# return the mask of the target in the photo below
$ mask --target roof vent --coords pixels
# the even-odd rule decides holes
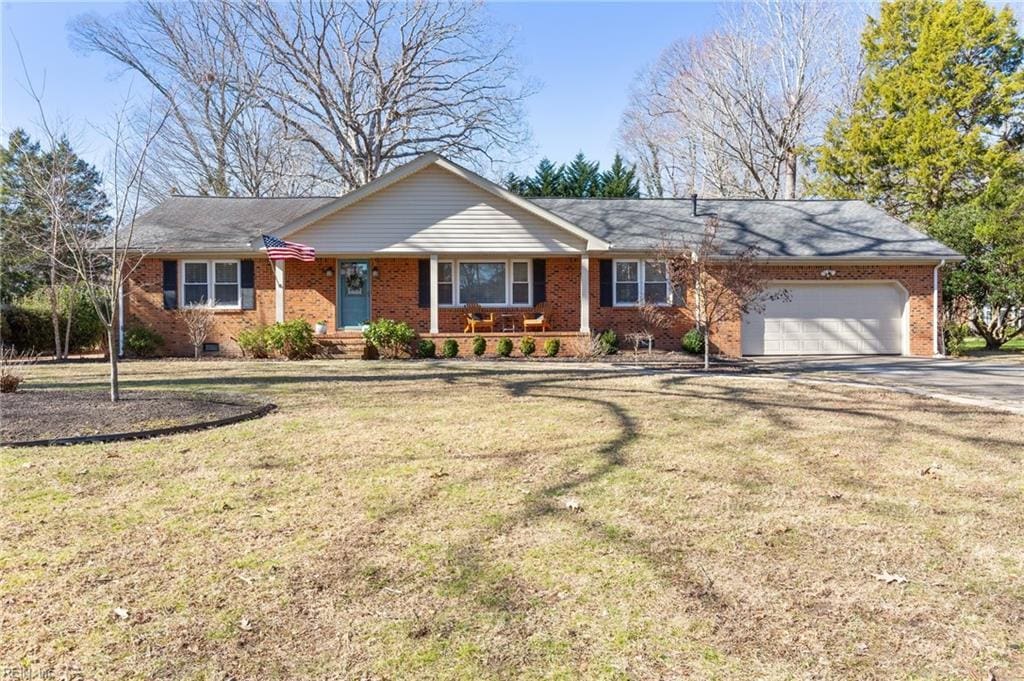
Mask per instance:
[[[695,218],[697,215],[697,208],[698,194],[696,193],[691,194],[692,208],[692,214]]]

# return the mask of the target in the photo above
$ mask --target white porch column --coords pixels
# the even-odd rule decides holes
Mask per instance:
[[[274,263],[275,293],[275,322],[285,322],[285,261],[277,259]]]
[[[580,271],[580,333],[590,333],[589,306],[589,256],[585,254],[581,256]]]
[[[438,290],[438,254],[433,254],[430,258],[430,265],[429,269],[430,275],[430,333],[435,334],[439,332],[439,313]]]

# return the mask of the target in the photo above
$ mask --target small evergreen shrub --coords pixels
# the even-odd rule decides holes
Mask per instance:
[[[423,339],[419,341],[418,348],[418,356],[421,358],[436,358],[436,346],[433,340],[427,339]]]
[[[497,353],[500,357],[508,357],[511,355],[513,348],[513,341],[505,336],[498,341],[496,349]]]
[[[446,339],[442,346],[442,356],[446,358],[454,358],[458,356],[459,352],[459,345],[457,341],[453,339]]]
[[[964,354],[967,339],[970,330],[967,324],[955,324],[949,323],[943,329],[944,348],[947,354],[955,357]]]
[[[606,355],[617,354],[619,347],[619,341],[616,333],[612,330],[607,330],[598,335],[598,345],[601,354]]]
[[[695,328],[686,332],[683,337],[681,342],[682,348],[685,352],[696,355],[703,354],[704,348],[704,337],[700,330]]]
[[[16,301],[2,311],[4,340],[22,352],[52,353],[54,348],[54,335],[47,289],[40,289]],[[59,317],[62,345],[69,311],[71,315],[71,325],[69,349],[72,353],[88,351],[101,347],[105,339],[105,329],[86,293],[68,286],[62,286],[58,292]]]
[[[482,356],[486,351],[486,339],[483,337],[478,335],[473,338],[472,345],[472,351],[475,356]]]
[[[524,356],[529,357],[535,353],[536,349],[536,343],[534,338],[530,336],[524,336],[520,342],[520,350]]]
[[[551,338],[546,340],[543,347],[546,356],[551,357],[557,356],[560,350],[560,341],[556,338]]]
[[[268,327],[262,325],[254,327],[243,329],[238,335],[237,341],[244,356],[261,359],[270,357],[272,349],[269,338]]]
[[[306,320],[294,320],[289,322],[277,323],[268,328],[267,333],[269,346],[291,360],[304,359],[312,356],[315,346],[313,328]]]
[[[131,327],[125,331],[124,341],[125,349],[135,357],[144,358],[152,357],[163,347],[165,342],[163,337],[155,331],[145,326],[138,325]]]
[[[413,328],[406,323],[388,319],[378,319],[369,324],[363,334],[365,339],[377,349],[380,357],[387,358],[397,358],[402,354],[410,351],[416,338],[416,333]]]

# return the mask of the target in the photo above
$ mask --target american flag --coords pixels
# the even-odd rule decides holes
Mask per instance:
[[[280,260],[296,259],[305,262],[313,262],[315,259],[315,249],[312,247],[296,243],[285,241],[276,237],[267,235],[262,235],[263,243],[269,259],[273,261]]]

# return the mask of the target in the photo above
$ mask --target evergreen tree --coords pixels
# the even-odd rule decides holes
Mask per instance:
[[[598,162],[589,162],[581,151],[565,169],[560,195],[568,197],[593,197],[602,195],[602,177]]]
[[[613,198],[636,198],[640,197],[639,183],[636,177],[636,170],[635,165],[627,166],[620,154],[616,153],[611,168],[602,175],[602,196]]]
[[[33,143],[23,129],[16,129],[10,134],[7,145],[0,147],[0,265],[0,302],[8,303],[46,284],[48,260],[44,251],[33,248],[33,244],[40,242],[46,230],[45,216],[35,194],[30,191],[30,166],[40,167],[43,161],[38,143]]]
[[[901,218],[926,222],[938,211],[977,197],[989,180],[1020,165],[1021,121],[1024,114],[1024,45],[1011,9],[995,10],[982,0],[901,0],[882,3],[879,19],[870,19],[862,38],[866,70],[858,99],[849,116],[835,118],[829,125],[816,159],[819,178],[812,188],[823,196],[865,198]]]
[[[523,196],[529,195],[530,183],[528,178],[519,177],[512,171],[505,175],[502,181],[503,186],[510,192]]]
[[[563,179],[565,172],[564,166],[557,166],[547,158],[543,158],[539,163],[532,178],[527,181],[527,196],[540,197],[549,197],[562,196]]]

